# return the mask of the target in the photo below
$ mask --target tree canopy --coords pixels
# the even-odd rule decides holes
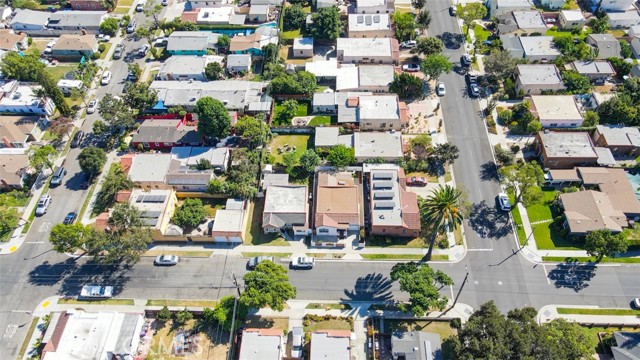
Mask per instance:
[[[120,20],[116,18],[108,17],[107,16],[100,24],[100,31],[104,34],[110,35],[111,36],[115,36],[117,33],[120,27]]]
[[[311,98],[317,87],[317,81],[315,75],[306,71],[298,71],[292,74],[288,74],[284,73],[280,74],[274,78],[269,85],[270,93],[276,95],[282,94],[283,95],[304,95]]]
[[[418,27],[422,30],[425,30],[429,28],[432,19],[431,16],[430,11],[426,9],[421,9],[418,13],[416,17],[416,23]],[[424,0],[419,0],[422,1]]]
[[[95,176],[101,172],[107,160],[105,151],[101,149],[96,147],[91,146],[83,149],[78,157],[79,164],[81,169],[86,173],[92,177]]]
[[[284,266],[276,264],[270,261],[263,261],[258,264],[254,270],[245,274],[243,278],[245,285],[244,291],[241,295],[240,300],[246,307],[261,308],[267,306],[276,311],[282,311],[287,300],[295,298],[296,294],[296,288],[290,284],[286,268]]]
[[[585,239],[585,249],[590,256],[596,256],[596,261],[600,261],[605,257],[613,257],[617,253],[623,253],[627,251],[628,245],[627,241],[623,233],[613,233],[607,229],[602,229],[588,233]]]
[[[574,71],[566,71],[562,73],[562,78],[566,88],[566,91],[571,94],[588,94],[592,87],[590,80],[585,76],[578,73]]]
[[[120,164],[117,163],[111,167],[104,180],[99,193],[98,193],[94,207],[94,214],[98,214],[99,212],[107,210],[114,202],[117,193],[122,190],[132,190],[134,184],[128,177]]]
[[[417,52],[424,55],[428,57],[429,56],[442,53],[444,46],[442,40],[436,37],[422,37],[417,39],[416,50]]]
[[[301,6],[297,4],[284,8],[284,20],[283,24],[285,32],[286,31],[301,29],[305,24],[306,14]]]
[[[450,73],[453,69],[453,65],[450,61],[449,58],[441,54],[434,54],[429,56],[422,62],[421,67],[422,72],[430,79],[437,79],[441,75],[445,73]]]
[[[234,296],[226,296],[221,298],[214,309],[205,308],[203,312],[203,318],[207,323],[216,322],[224,329],[227,331],[231,331],[233,320],[233,313],[234,305],[236,308],[236,319],[234,328],[237,329],[243,325],[241,320],[245,318],[248,312],[247,307],[239,301],[236,306]]]
[[[317,9],[312,15],[312,23],[309,27],[309,32],[314,39],[334,41],[339,37],[343,31],[344,25],[340,17],[340,12],[337,6],[333,6]]]
[[[51,145],[48,144],[43,146],[35,148],[29,153],[29,160],[30,166],[34,168],[37,172],[41,171],[45,168],[52,170],[53,168],[53,156],[57,154],[56,149]]]
[[[403,41],[412,39],[415,35],[415,30],[417,26],[415,20],[413,13],[407,13],[395,12],[392,16],[395,27],[395,33],[396,37],[399,41]]]
[[[215,62],[208,63],[205,67],[205,76],[207,79],[212,81],[225,79],[224,78],[224,70],[219,63],[214,61]]]
[[[394,74],[394,78],[393,82],[389,85],[390,91],[397,94],[401,99],[414,98],[419,98],[423,96],[422,85],[422,79],[419,78],[406,72],[402,72],[401,74]]]
[[[449,285],[454,285],[452,279],[442,271],[432,269],[428,264],[424,263],[409,262],[407,263],[398,263],[391,268],[390,278],[394,281],[398,281],[401,291],[409,293],[409,304],[406,310],[411,312],[416,316],[420,317],[433,310],[443,310],[447,304],[447,299],[439,294],[439,287]]]
[[[299,160],[300,167],[304,173],[308,175],[313,173],[316,167],[320,165],[321,160],[318,154],[312,149],[307,149],[301,156]]]
[[[444,186],[440,185],[437,189],[432,190],[431,194],[426,198],[419,197],[418,202],[422,224],[425,229],[431,228],[435,229],[436,234],[446,232],[447,230],[452,231],[456,228],[461,225],[466,211],[463,195],[462,191],[452,186],[448,185]]]
[[[98,111],[100,115],[109,126],[112,133],[125,129],[133,128],[135,122],[134,116],[132,111],[124,100],[118,98],[110,94],[105,94],[99,102]]]
[[[354,149],[350,147],[346,147],[345,145],[340,144],[331,148],[327,157],[327,161],[332,165],[338,168],[343,168],[350,165],[354,164],[356,162]]]
[[[251,148],[254,148],[266,142],[271,134],[269,126],[260,119],[249,116],[244,116],[238,120],[235,127],[236,129],[236,134],[248,141]]]
[[[483,59],[484,66],[487,73],[495,76],[501,80],[511,76],[515,74],[516,68],[518,62],[508,51],[502,50],[494,50]]]
[[[197,198],[186,198],[183,202],[175,211],[174,216],[172,221],[176,224],[182,227],[189,228],[194,228],[204,220],[207,215],[207,212],[201,200]]]
[[[458,17],[463,20],[463,24],[466,25],[466,35],[474,24],[474,21],[482,19],[487,15],[487,8],[484,3],[472,2],[460,7],[460,9],[458,12]]]
[[[58,224],[54,225],[51,231],[49,240],[52,244],[55,251],[60,253],[73,252],[78,249],[86,251],[87,249],[85,243],[89,238],[93,229],[78,222],[73,224]]]
[[[149,109],[155,105],[158,100],[158,94],[156,90],[150,89],[148,84],[144,83],[137,82],[132,85],[128,88],[127,92],[124,96],[124,101],[129,107],[133,109],[137,109],[139,113],[143,113],[145,110]]]
[[[222,102],[216,99],[209,97],[204,97],[199,99],[196,103],[195,113],[198,115],[198,132],[206,138],[223,138],[229,135],[231,126],[231,121],[227,110]]]
[[[539,185],[544,182],[544,173],[541,167],[536,162],[529,162],[531,163],[517,164],[502,167],[498,170],[501,177],[501,181],[510,192],[514,193],[515,203],[522,202],[526,204],[537,198],[540,191]]]
[[[11,51],[6,53],[2,60],[0,67],[5,77],[21,81],[34,82],[38,81],[38,74],[46,67],[43,63],[39,61],[39,57],[37,53],[33,52],[29,52],[23,56],[16,52]]]
[[[7,234],[14,230],[18,225],[20,217],[16,208],[12,207],[0,206],[0,238],[4,237],[6,233]]]

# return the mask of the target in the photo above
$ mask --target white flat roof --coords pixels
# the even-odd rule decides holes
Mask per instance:
[[[281,360],[284,352],[282,350],[282,337],[280,336],[268,334],[261,334],[261,332],[250,329],[246,329],[243,333],[239,357],[239,360]]]
[[[337,69],[336,78],[336,91],[357,89],[359,86],[359,72],[358,67],[352,64],[346,64],[346,66],[342,66],[341,68]]]
[[[313,47],[314,43],[313,38],[295,38],[293,44],[293,48],[297,50],[313,50]]]
[[[244,210],[232,210],[222,209],[216,211],[214,223],[212,230],[214,232],[242,232],[243,228]]]
[[[582,116],[572,95],[532,95],[531,100],[541,121],[548,119],[559,120],[565,120],[582,119]]]
[[[306,211],[307,197],[307,190],[306,185],[270,185],[267,190],[264,209],[264,212],[277,213],[303,213]]]
[[[337,50],[338,52],[342,51],[345,57],[374,56],[392,56],[391,38],[337,38]]]
[[[561,13],[567,21],[576,21],[585,20],[584,16],[580,10],[560,10]]]
[[[128,174],[130,179],[134,182],[163,182],[171,163],[172,159],[172,154],[164,154],[136,154],[134,157]]]
[[[553,45],[553,36],[523,36],[519,38],[524,51],[527,56],[560,56],[561,54],[559,50]]]
[[[519,64],[517,67],[520,82],[525,85],[529,84],[540,85],[549,85],[564,84],[558,70],[554,64]]]
[[[513,11],[513,15],[516,22],[519,28],[523,29],[540,28],[546,28],[546,25],[539,11]]]
[[[360,31],[383,30],[390,29],[390,14],[349,14],[348,21],[348,28],[349,32]]]
[[[359,97],[359,114],[360,120],[373,119],[400,119],[400,110],[397,95],[365,95]]]
[[[335,77],[338,71],[338,64],[337,59],[333,58],[328,60],[317,60],[310,62],[305,62],[305,71],[312,73],[318,77]]]

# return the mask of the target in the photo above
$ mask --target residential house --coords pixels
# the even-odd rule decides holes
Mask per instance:
[[[547,28],[546,24],[539,11],[528,10],[530,11],[515,11],[502,14],[497,17],[498,21],[498,26],[497,26],[499,34],[517,34],[517,35],[537,33],[541,34],[546,32]]]
[[[591,97],[588,102],[585,103],[585,107],[589,107],[591,109],[595,109],[603,103],[618,95],[614,92],[603,92],[595,91],[595,90],[591,92]]]
[[[59,38],[51,50],[51,56],[52,56],[61,61],[77,61],[84,57],[86,59],[91,59],[94,53],[98,52],[98,41],[94,35],[80,35],[63,34]]]
[[[243,14],[237,14],[233,5],[227,6],[198,8],[191,14],[195,13],[195,21],[197,24],[220,25],[244,25],[247,16]],[[183,19],[190,15],[186,11],[183,15]],[[193,18],[189,18],[190,21]]]
[[[197,55],[199,56],[206,55],[208,50],[215,48],[219,35],[211,32],[203,31],[174,31],[169,35],[166,49],[169,54],[174,55]]]
[[[48,21],[51,14],[51,12],[37,11],[26,9],[18,9],[8,25],[17,33],[22,32],[29,34],[37,34],[46,31]]]
[[[328,359],[335,360],[351,360],[351,332],[347,330],[322,330],[311,333],[311,340],[309,360],[324,360]]]
[[[316,175],[314,201],[313,229],[315,230],[315,235],[325,238],[331,238],[335,240],[345,238],[348,231],[356,232],[359,231],[361,224],[361,189],[350,172],[322,171],[317,171]]]
[[[292,50],[292,54],[294,58],[308,58],[313,57],[314,42],[312,38],[296,38],[293,42]]]
[[[499,37],[502,44],[502,48],[511,55],[514,59],[520,59],[524,58],[524,50],[520,41],[521,37],[510,34],[505,35],[500,35]]]
[[[278,44],[279,37],[278,33],[278,29],[267,26],[260,26],[253,34],[245,36],[234,36],[231,40],[229,50],[231,53],[240,54],[250,54],[254,56],[263,56],[263,47],[264,47],[270,44]]]
[[[167,172],[180,169],[180,161],[173,158],[171,154],[161,153],[140,153],[128,160],[130,163],[128,174],[129,179],[134,182],[136,186],[146,190],[155,189],[170,189],[171,187],[166,184],[165,179]]]
[[[559,20],[560,28],[565,29],[579,29],[583,28],[586,24],[586,19],[583,14],[581,10],[560,10]],[[564,2],[564,0],[561,1]]]
[[[343,123],[353,123],[357,122],[357,102],[353,100],[363,95],[371,95],[374,93],[366,92],[325,92],[321,93],[314,93],[312,103],[313,107],[312,108],[314,114],[324,114],[339,115],[339,122],[341,118]]]
[[[614,76],[615,75],[615,71],[612,65],[608,61],[604,60],[596,60],[590,61],[576,60],[571,63],[572,69],[581,75],[588,77],[591,81],[602,82]]]
[[[11,7],[9,6],[3,6],[5,7],[0,7],[0,21],[3,21],[8,19],[11,15],[13,11]]]
[[[58,81],[57,86],[62,92],[63,94],[67,96],[71,94],[74,90],[80,91],[84,88],[84,84],[82,80],[72,80],[62,79]]]
[[[382,14],[386,13],[389,14],[395,12],[395,0],[361,0],[357,2],[354,12],[358,14]]]
[[[274,173],[273,164],[265,164],[264,168],[262,169],[259,183],[259,187],[258,192],[256,196],[263,199],[267,188],[272,185],[289,185],[289,175],[280,173]]]
[[[341,144],[348,147],[353,147],[353,134],[340,135],[340,127],[315,127],[314,148],[330,148]]]
[[[48,123],[48,117],[32,116],[0,116],[0,149],[5,148],[20,148],[24,149],[29,148],[31,142],[40,140],[44,134],[45,129]]]
[[[337,58],[339,62],[347,63],[398,64],[399,58],[399,45],[397,40],[393,38],[337,38]]]
[[[356,14],[348,14],[348,27],[347,36],[350,38],[391,38],[395,35],[391,25],[390,14],[374,14],[370,15]]]
[[[530,10],[533,6],[526,0],[490,0],[486,3],[489,10],[489,15],[492,17],[496,17],[502,14],[507,13],[514,11],[523,11]]]
[[[531,95],[529,101],[531,108],[531,113],[539,119],[543,128],[564,127],[578,127],[582,125],[583,119],[582,114],[574,96],[570,95]]]
[[[69,0],[69,4],[72,9],[80,11],[86,11],[107,10],[111,10],[104,7],[104,2],[97,0]]]
[[[19,190],[23,189],[29,167],[29,155],[23,152],[19,153],[6,153],[2,152],[0,155],[0,189],[5,190],[3,191]]]
[[[336,79],[336,91],[362,91],[376,93],[388,93],[390,84],[394,81],[395,69],[393,65],[362,65],[358,66],[351,64],[344,64],[338,69]]]
[[[171,149],[172,158],[180,161],[181,167],[191,168],[195,168],[201,161],[206,160],[211,166],[215,170],[219,172],[226,172],[230,161],[230,149],[226,147],[199,147],[184,146],[180,147],[175,147]]]
[[[355,132],[351,135],[345,136],[352,136],[352,147],[354,148],[356,160],[360,163],[364,163],[368,160],[381,159],[388,163],[399,161],[403,157],[401,133],[395,131],[389,132],[362,132]]]
[[[518,64],[516,71],[517,77],[516,84],[516,88],[519,93],[521,91],[525,94],[540,94],[544,91],[555,91],[564,89],[564,84],[560,72],[556,66],[552,64]]]
[[[239,355],[239,360],[282,360],[285,355],[286,341],[281,330],[273,328],[269,329],[247,328],[242,331]]]
[[[226,61],[226,68],[229,73],[233,73],[250,72],[252,63],[252,56],[249,54],[228,54]]]
[[[523,36],[519,38],[524,54],[524,58],[529,60],[529,62],[549,62],[556,59],[562,55],[560,51],[554,45],[552,36]]]
[[[442,359],[442,354],[441,339],[439,334],[435,333],[416,331],[405,331],[397,330],[392,333],[391,340],[391,354],[394,360],[403,359],[425,360]]]
[[[55,111],[55,106],[53,102],[49,97],[40,98],[33,92],[37,89],[41,89],[40,85],[28,83],[23,83],[13,80],[2,83],[0,81],[0,113],[36,114],[41,115],[52,116]]]
[[[236,111],[239,115],[243,115],[248,112],[255,113],[269,113],[271,106],[272,100],[266,93],[267,83],[241,80],[228,80],[203,82],[193,81],[184,82],[170,81],[160,81],[156,80],[150,84],[150,88],[157,91],[160,104],[165,110],[172,107],[179,106],[185,107],[187,111],[194,111],[197,100],[203,97],[210,97],[221,100],[228,111]]]
[[[627,35],[630,37],[640,37],[640,25],[636,25],[629,28],[628,32],[627,30]]]
[[[283,4],[283,0],[250,0],[250,4],[251,6],[258,5],[269,5],[275,7],[280,6]]]
[[[64,312],[53,312],[50,316],[50,325],[42,338],[42,359],[52,360],[73,359],[78,360],[101,359],[132,359],[136,356],[141,339],[140,334],[145,326],[144,311],[130,310],[126,312],[103,311],[97,312],[89,312],[79,309],[71,309]]]
[[[535,141],[538,155],[544,169],[569,169],[578,166],[594,166],[598,165],[598,155],[595,149],[588,132],[555,132],[546,130],[537,133]]]
[[[107,16],[107,11],[59,11],[54,13],[51,13],[47,24],[48,35],[69,34],[76,34],[80,35],[91,34],[98,34],[100,31],[100,25]]]
[[[640,15],[638,14],[638,10],[634,9],[635,10],[624,12],[611,12],[607,13],[608,24],[612,28],[628,28],[640,25]]]
[[[548,9],[554,10],[562,8],[565,4],[567,0],[542,0],[541,2],[542,6]]]
[[[630,41],[630,45],[633,55],[636,59],[640,59],[640,38],[636,37],[635,37]]]
[[[309,229],[308,214],[309,206],[307,185],[269,185],[266,189],[265,201],[262,222],[262,227],[265,234],[272,233],[279,233],[291,229],[294,235],[308,235],[310,231]]]
[[[199,81],[206,81],[205,71],[206,65],[213,61],[207,56],[171,56],[161,66],[157,74],[155,79],[165,81],[186,81],[190,80]]]
[[[216,178],[213,170],[195,170],[189,167],[177,166],[175,162],[172,162],[172,166],[168,169],[164,179],[165,187],[169,187],[176,191],[183,192],[206,192],[211,181]]]
[[[416,193],[410,192],[406,190],[406,179],[404,170],[396,165],[382,164],[363,164],[364,179],[370,183],[369,192],[364,194],[369,197],[369,218],[371,223],[370,234],[377,236],[406,237],[415,237],[419,236],[421,225]]]
[[[613,35],[609,34],[589,34],[586,39],[586,43],[592,46],[597,52],[596,59],[606,59],[612,57],[621,58],[620,51],[621,53],[621,48],[619,42]]]
[[[152,149],[156,150],[165,149],[170,149],[174,147],[190,145],[191,146],[201,146],[203,142],[201,137],[197,131],[197,126],[187,125],[186,120],[176,119],[162,119],[156,120],[150,119],[144,121],[138,128],[132,138],[131,145],[134,149],[141,147],[145,149]]]
[[[640,155],[640,130],[635,127],[626,127],[622,125],[597,125],[594,133],[593,134],[593,141],[596,146],[608,148],[615,156],[636,157]]]
[[[18,51],[26,50],[28,46],[27,33],[20,33],[16,34],[12,29],[0,29],[0,50],[11,51],[19,52]]]
[[[333,58],[328,60],[318,60],[310,61],[305,63],[305,71],[309,72],[315,75],[317,80],[318,84],[335,84],[339,66],[337,59]]]
[[[244,239],[246,208],[246,201],[234,199],[227,199],[225,209],[216,210],[215,218],[211,230],[211,235],[216,243],[241,244]]]
[[[175,191],[171,189],[133,189],[128,201],[131,206],[137,209],[145,226],[151,230],[153,239],[160,238],[167,233],[171,220],[174,214],[177,203],[177,199]]]
[[[264,23],[269,21],[270,5],[263,5],[251,4],[248,15],[248,20],[253,23]]]
[[[186,4],[185,5],[185,10],[190,11],[194,9],[201,8],[206,8],[224,5],[229,4],[233,4],[233,1],[227,0],[187,0]]]
[[[351,102],[353,105],[357,105],[357,121],[361,130],[401,130],[403,125],[407,123],[408,119],[406,105],[404,102],[399,101],[398,96],[394,94],[389,95],[363,95],[352,99],[348,99],[347,103]],[[341,119],[338,113],[338,122],[343,122],[350,119]]]
[[[616,12],[623,12],[629,10],[633,7],[635,0],[592,0],[592,4],[595,6],[599,6],[600,10],[601,10],[607,13]]]
[[[586,190],[560,195],[560,204],[564,211],[565,222],[564,227],[568,229],[570,234],[580,236],[596,230],[607,229],[613,232],[620,232],[625,228],[629,226],[628,219],[634,219],[640,216],[640,203],[637,198],[636,191],[631,185],[624,169],[617,168],[580,167],[576,169],[582,181],[582,188]]]
[[[618,331],[613,333],[616,345],[617,346],[611,346],[611,351],[613,354],[613,360],[640,360],[640,334],[635,332],[626,332]]]

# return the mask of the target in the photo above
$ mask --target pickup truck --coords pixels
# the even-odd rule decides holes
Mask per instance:
[[[85,285],[87,286],[83,286],[80,295],[81,298],[109,298],[113,296],[113,287],[111,286]]]

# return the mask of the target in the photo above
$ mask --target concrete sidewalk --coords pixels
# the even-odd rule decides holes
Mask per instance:
[[[547,305],[540,309],[537,316],[537,323],[542,324],[560,318],[576,322],[590,324],[605,324],[631,326],[640,326],[640,318],[636,315],[592,315],[570,314],[558,314],[558,308],[594,309],[601,309],[600,307],[595,306],[563,305]]]

